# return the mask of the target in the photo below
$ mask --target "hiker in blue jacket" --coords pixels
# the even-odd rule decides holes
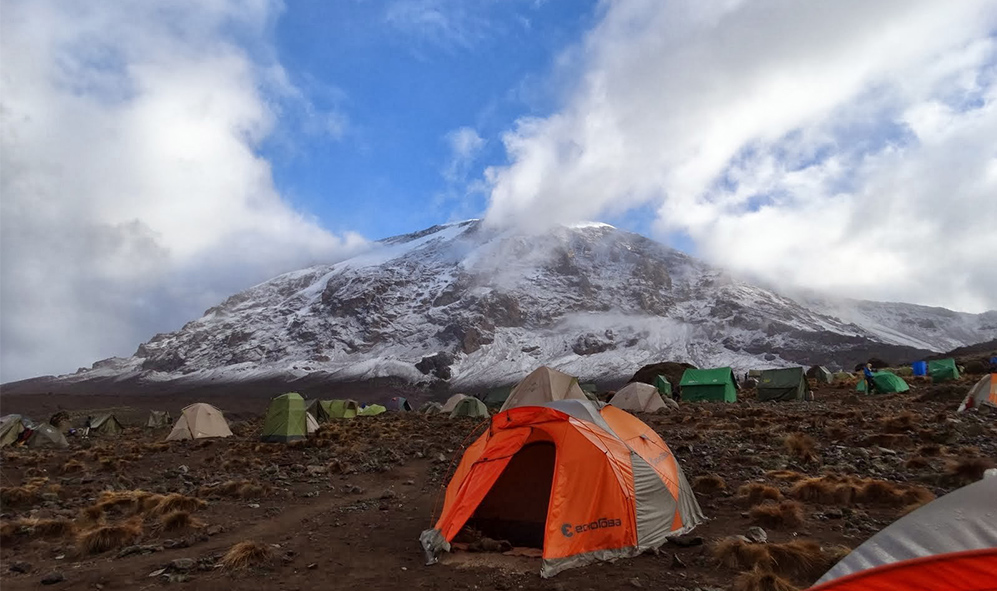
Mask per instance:
[[[867,363],[863,369],[863,373],[867,384],[867,394],[871,394],[875,391],[876,387],[873,378],[873,373],[871,367],[871,363]]]

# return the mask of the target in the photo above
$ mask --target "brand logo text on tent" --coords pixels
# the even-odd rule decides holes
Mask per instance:
[[[606,518],[601,519],[585,524],[574,526],[570,523],[566,523],[561,526],[561,533],[566,537],[571,537],[575,534],[580,534],[589,531],[612,527],[619,527],[623,524],[620,519]]]

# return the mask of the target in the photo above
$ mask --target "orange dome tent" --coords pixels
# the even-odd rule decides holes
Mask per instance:
[[[997,488],[997,478],[987,478],[948,494],[918,509],[885,528],[850,553],[822,577],[810,591],[980,591],[997,589]]]
[[[494,538],[509,539],[514,545],[543,547],[541,575],[548,578],[565,569],[597,561],[633,556],[664,544],[667,537],[688,532],[705,519],[680,466],[662,439],[644,423],[624,410],[580,400],[560,400],[540,406],[515,407],[492,417],[489,429],[467,448],[446,490],[442,513],[434,528],[423,532],[420,538],[430,564],[435,563],[440,552],[449,550],[451,541],[465,525],[471,525]]]

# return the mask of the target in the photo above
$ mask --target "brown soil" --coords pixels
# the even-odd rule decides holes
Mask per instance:
[[[782,519],[769,533],[769,545],[813,540],[824,557],[857,545],[924,500],[921,493],[903,495],[918,486],[938,496],[959,486],[950,466],[969,458],[997,458],[997,432],[992,415],[954,412],[958,404],[931,394],[933,385],[917,383],[908,394],[856,398],[850,389],[822,388],[813,403],[682,404],[678,411],[641,417],[666,439],[690,479],[720,474],[726,487],[713,486],[698,499],[710,521],[692,532],[706,543],[689,547],[667,544],[661,553],[566,571],[548,582],[538,577],[539,561],[531,552],[454,552],[433,566],[424,566],[418,538],[442,503],[442,488],[465,446],[484,428],[481,422],[401,413],[327,424],[309,441],[287,445],[258,443],[265,398],[231,395],[210,400],[241,424],[229,439],[161,443],[169,429],[141,429],[149,409],[177,410],[191,400],[177,395],[122,397],[71,395],[2,396],[3,410],[41,419],[65,409],[75,421],[110,407],[128,429],[115,438],[71,438],[69,450],[2,450],[3,536],[0,569],[4,589],[36,589],[44,576],[57,570],[66,577],[55,589],[154,589],[183,581],[182,589],[388,589],[730,589],[747,568],[726,566],[711,550],[716,541],[746,532],[753,523],[749,504],[736,491],[754,483],[770,487],[802,504],[802,521]],[[784,444],[788,433],[803,434],[814,441],[813,459],[805,461]],[[791,496],[794,485],[822,476],[831,493]],[[799,570],[775,575],[802,589],[820,574]],[[231,551],[248,561],[261,556],[262,567],[232,568]],[[96,529],[110,526],[97,548],[117,546],[91,555]],[[896,450],[873,444],[901,434]],[[189,569],[167,568],[175,559],[192,559]],[[29,573],[10,572],[12,564],[29,563]],[[958,386],[968,388],[975,379],[966,378]],[[169,514],[177,528],[163,526]],[[118,557],[127,546],[136,553]]]

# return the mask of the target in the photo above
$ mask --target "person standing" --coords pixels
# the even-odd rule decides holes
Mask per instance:
[[[875,383],[873,379],[874,375],[871,368],[871,363],[867,363],[863,368],[863,372],[864,376],[867,386],[867,394],[873,394],[876,388]]]

